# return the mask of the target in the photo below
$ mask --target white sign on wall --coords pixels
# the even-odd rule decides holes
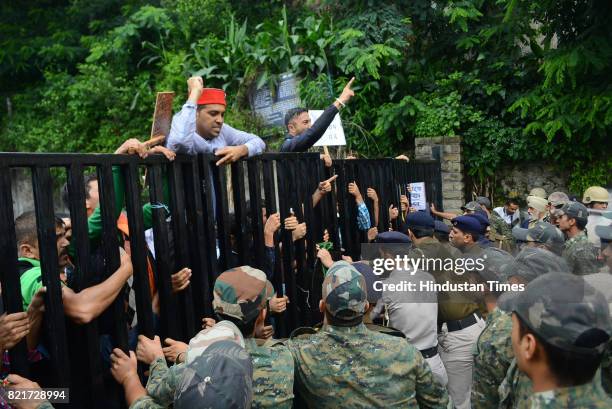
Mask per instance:
[[[324,134],[313,146],[346,146],[346,141],[344,132],[339,114],[336,114],[334,118]],[[311,119],[311,123],[313,123],[320,117],[324,110],[309,110],[309,115]]]
[[[426,199],[425,182],[417,182],[409,184],[411,189],[410,198],[410,205],[418,210],[427,210]]]

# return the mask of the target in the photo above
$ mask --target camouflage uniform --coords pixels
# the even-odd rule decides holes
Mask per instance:
[[[293,401],[293,390],[294,364],[292,356],[288,349],[280,341],[272,340],[267,341],[251,338],[245,340],[246,348],[252,357],[254,369],[253,378],[253,399],[252,408],[291,408]]]
[[[359,321],[365,312],[366,300],[365,280],[357,270],[348,263],[340,261],[333,264],[323,282],[322,294],[326,304],[327,313],[340,322],[348,322],[344,327],[325,323],[318,333],[308,337],[292,338],[288,344],[294,359],[296,368],[296,389],[309,407],[326,408],[361,408],[384,407],[421,408],[446,408],[448,401],[447,393],[434,379],[430,368],[420,353],[405,340],[369,330]]]
[[[512,252],[514,248],[514,242],[512,234],[512,230],[510,226],[495,212],[491,211],[489,215],[490,231],[490,239],[495,242],[495,247],[499,248],[508,252]]]
[[[164,358],[158,358],[150,364],[149,371],[149,376],[146,387],[148,396],[140,398],[132,404],[131,409],[135,407],[145,409],[168,408],[173,404],[176,392],[188,364],[204,353],[208,346],[217,341],[224,340],[232,340],[244,347],[245,343],[241,333],[235,325],[228,321],[221,321],[213,327],[200,331],[195,337],[190,340],[189,347],[186,354],[185,362],[168,367]]]
[[[575,350],[576,341],[589,331],[596,330],[612,333],[608,303],[601,292],[593,288],[580,277],[568,274],[549,273],[535,280],[527,286],[526,290],[513,300],[512,305],[513,312],[521,320],[538,336],[554,347],[570,352]],[[513,364],[499,390],[501,401],[500,407],[507,408],[611,408],[612,400],[605,392],[597,375],[589,382],[582,385],[560,388],[534,393],[526,376]],[[609,346],[608,341],[589,348],[595,352],[603,353]]]
[[[496,307],[487,317],[485,328],[478,338],[474,359],[473,380],[471,394],[471,404],[474,409],[497,408],[498,404],[498,387],[502,382],[511,363],[514,355],[512,349],[511,338],[512,322],[510,314]]]
[[[582,231],[575,236],[567,240],[564,245],[563,256],[566,260],[572,272],[577,275],[583,275],[596,273],[600,267],[597,261],[597,251],[593,245],[589,241],[584,231]]]
[[[254,371],[253,376],[253,408],[291,408],[293,403],[293,388],[294,368],[292,356],[285,346],[278,341],[272,341],[256,340],[251,338],[245,340],[246,348],[253,358]],[[274,293],[272,285],[262,271],[247,266],[243,266],[225,272],[218,277],[215,283],[213,306],[216,313],[223,314],[247,322],[255,318],[264,307],[266,302]]]

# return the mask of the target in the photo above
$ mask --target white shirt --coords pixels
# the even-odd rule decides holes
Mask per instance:
[[[412,276],[410,271],[402,270],[394,270],[384,283],[392,283],[396,284],[404,281],[416,284],[417,291],[383,291],[382,300],[386,305],[389,316],[389,322],[390,326],[402,332],[410,343],[417,349],[422,350],[437,346],[437,322],[438,308],[436,292],[427,292],[418,290],[420,282],[428,281],[435,283],[434,277],[427,272],[418,271]]]
[[[506,213],[506,211],[505,207],[498,207],[494,209],[493,209],[507,224],[512,225],[515,220],[519,219],[520,215],[520,211],[519,210],[515,211],[512,215]]]

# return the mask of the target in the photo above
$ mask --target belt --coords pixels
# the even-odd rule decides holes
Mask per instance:
[[[421,353],[425,359],[431,358],[437,355],[438,353],[437,346],[433,346],[435,347],[427,348],[429,349],[420,350]]]
[[[469,327],[477,323],[479,318],[481,318],[481,314],[477,311],[474,312],[460,320],[456,320],[446,321],[447,328],[448,332],[452,332],[461,330]]]

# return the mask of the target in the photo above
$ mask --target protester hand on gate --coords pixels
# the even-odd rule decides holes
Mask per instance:
[[[9,387],[16,389],[24,389],[28,390],[28,394],[30,393],[29,391],[37,391],[42,389],[39,384],[26,378],[20,376],[15,374],[9,374],[6,379],[9,383]],[[11,402],[11,407],[18,409],[35,409],[47,400],[45,399],[35,399],[41,395],[33,393],[31,398],[20,400],[15,400]]]
[[[124,353],[121,349],[115,348],[110,356],[111,364],[111,372],[115,380],[122,385],[129,379],[133,377],[138,378],[137,369],[137,357],[134,351],[129,351],[129,356]]]
[[[274,329],[272,325],[264,326],[265,325],[260,325],[255,328],[255,332],[254,334],[256,339],[271,339],[274,333]]]
[[[189,345],[180,341],[177,341],[170,338],[165,338],[164,343],[169,346],[163,347],[163,352],[166,360],[175,363],[185,362],[185,354],[187,351]]]
[[[299,240],[305,237],[307,232],[307,225],[305,222],[298,224],[296,228],[292,231],[292,240],[295,241]]]
[[[126,268],[129,275],[133,275],[133,268],[130,255],[121,247],[119,247],[120,255],[120,262],[121,266]]]
[[[220,158],[216,163],[217,167],[221,165],[235,162],[241,158],[248,155],[248,149],[246,145],[241,145],[237,146],[228,146],[220,148],[215,151],[215,155]]]
[[[202,318],[202,329],[205,329],[209,327],[213,327],[216,323],[215,319],[207,317],[203,317],[205,318]]]
[[[151,339],[143,335],[139,335],[136,353],[137,359],[146,364],[150,364],[158,358],[164,358],[164,355],[159,336],[156,335],[153,339]]]
[[[264,235],[272,235],[276,233],[280,228],[281,225],[280,220],[280,213],[277,212],[269,216],[264,227]],[[296,221],[297,223],[297,218]]]
[[[394,158],[397,160],[404,160],[408,162],[409,162],[409,158],[405,155],[401,154],[403,155],[399,155]]]
[[[367,238],[368,242],[374,241],[378,234],[378,229],[377,227],[373,227],[367,230]]]
[[[299,224],[296,217],[292,215],[292,216],[287,217],[284,222],[284,228],[287,230],[295,230]]]
[[[398,218],[399,214],[399,212],[397,208],[392,204],[389,207],[389,221],[392,221]]]
[[[27,335],[30,329],[30,321],[27,312],[21,312],[9,314],[5,313],[0,316],[0,351],[2,351],[13,348],[21,339]]]
[[[407,196],[405,195],[400,195],[400,204],[402,213],[406,213],[407,210],[409,206],[409,201]]]
[[[355,200],[357,204],[359,204],[363,202],[363,198],[357,185],[355,182],[350,182],[348,185],[348,192],[355,197]]]
[[[149,152],[149,148],[142,142],[134,138],[130,138],[124,142],[120,147],[116,149],[115,154],[138,154],[142,158],[146,158]]]
[[[368,188],[367,191],[367,197],[371,199],[373,202],[378,203],[379,201],[379,199],[376,190],[372,188]]]
[[[164,155],[169,161],[173,161],[176,157],[176,153],[173,151],[161,145],[156,145],[149,150],[149,154],[154,153],[160,153]]]
[[[331,255],[329,251],[325,249],[318,246],[317,247],[317,256],[321,261],[322,265],[327,268],[330,268],[331,266],[334,262]]]
[[[192,273],[191,269],[187,268],[184,268],[179,271],[171,275],[172,285],[172,292],[175,293],[179,292],[183,290],[189,286]]]
[[[330,167],[332,166],[332,159],[330,155],[324,153],[320,155],[320,159],[323,160],[324,164],[324,166],[329,168]]]
[[[35,294],[32,298],[27,311],[28,315],[31,319],[36,315],[44,313],[45,309],[44,298],[46,291],[46,287],[41,287]]]
[[[289,299],[286,295],[282,297],[272,297],[269,301],[269,307],[271,312],[276,313],[281,313],[285,311],[287,307],[287,304],[290,303]]]
[[[333,175],[333,176],[319,183],[319,187],[318,188],[321,193],[326,194],[332,191],[332,183],[333,182],[337,179],[338,175]]]

